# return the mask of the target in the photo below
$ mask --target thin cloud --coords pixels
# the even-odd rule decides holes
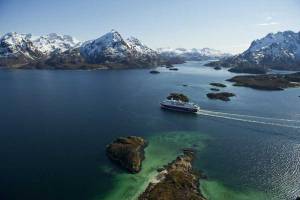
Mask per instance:
[[[256,24],[259,26],[266,26],[279,25],[279,23],[277,22],[265,22],[267,23],[262,23]]]
[[[264,21],[265,21],[265,22],[257,24],[255,25],[262,26],[268,26],[277,25],[280,23],[273,21],[273,17],[271,16],[267,16]]]
[[[266,16],[266,21],[270,21],[274,18],[272,16],[268,16],[267,18]]]

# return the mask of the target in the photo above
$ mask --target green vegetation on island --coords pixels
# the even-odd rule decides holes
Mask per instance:
[[[128,136],[130,137],[122,137],[118,138],[112,143],[107,146],[106,150],[107,154],[110,159],[118,164],[132,173],[136,173],[140,171],[141,169],[142,162],[144,159],[144,149],[147,145],[147,141],[140,137],[132,136]]]

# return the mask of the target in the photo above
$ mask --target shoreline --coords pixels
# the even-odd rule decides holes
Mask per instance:
[[[154,200],[163,197],[163,199],[172,199],[183,200],[188,199],[203,200],[207,200],[204,196],[201,190],[200,185],[200,179],[205,176],[197,170],[196,172],[193,165],[193,161],[195,158],[196,151],[193,149],[183,149],[183,154],[177,156],[177,158],[167,165],[160,169],[158,174],[152,179],[151,179],[149,184],[145,191],[139,196],[138,200]]]

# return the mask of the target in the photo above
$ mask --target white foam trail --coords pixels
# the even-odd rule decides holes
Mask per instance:
[[[279,118],[263,117],[259,116],[247,115],[237,114],[231,113],[227,113],[214,111],[204,110],[200,110],[203,112],[215,114],[228,115],[242,117],[255,118],[259,119],[274,120],[279,121],[294,122],[300,123],[300,120],[286,119]]]
[[[265,122],[253,120],[244,119],[240,118],[230,117],[218,115],[206,113],[199,111],[198,114],[203,115],[215,117],[227,119],[239,121],[254,123],[269,125],[276,126],[291,128],[300,129],[300,126],[287,125],[283,124],[269,122]]]

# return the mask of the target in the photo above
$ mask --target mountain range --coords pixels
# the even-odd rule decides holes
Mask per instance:
[[[200,49],[194,48],[190,49],[182,48],[174,48],[176,49],[170,48],[158,48],[157,50],[161,56],[165,57],[166,58],[179,58],[185,61],[199,61],[204,60],[219,59],[227,57],[232,56],[231,54],[221,52],[221,51],[209,48],[204,48]]]
[[[271,33],[260,39],[253,41],[248,49],[242,53],[234,56],[209,48],[197,49],[173,48],[161,48],[154,50],[144,44],[136,38],[132,37],[124,39],[119,32],[113,30],[96,39],[83,42],[80,42],[71,36],[65,35],[60,35],[53,33],[34,38],[31,34],[20,34],[15,32],[7,33],[0,38],[0,66],[15,68],[29,68],[82,69],[105,68],[138,68],[153,67],[168,64],[184,63],[185,61],[219,59],[206,65],[218,67],[228,67],[230,71],[240,73],[266,73],[268,69],[289,70],[300,70],[300,32],[297,33],[290,31]]]
[[[296,33],[292,31],[283,31],[285,32],[270,33],[264,37],[253,41],[248,49],[242,53],[231,57],[222,59],[219,61],[208,63],[209,66],[213,66],[226,67],[230,68],[229,72],[230,71],[238,73],[266,73],[269,69],[284,70],[300,70],[300,32]]]
[[[124,67],[141,67],[156,66],[163,62],[160,58],[157,52],[148,47],[135,38],[124,39],[117,31],[113,30],[98,38],[82,43],[70,36],[66,35],[60,35],[53,33],[44,36],[34,37],[30,34],[19,34],[14,32],[6,34],[0,38],[0,66],[5,66],[17,68],[100,68],[109,67],[113,68]]]
[[[201,60],[221,58],[229,54],[224,54],[219,51],[207,48],[201,49],[185,49],[181,48],[173,49],[160,48],[156,50],[150,48],[134,37],[124,39],[119,32],[113,30],[96,39],[84,42],[80,42],[74,38],[68,35],[60,35],[53,33],[34,38],[31,34],[21,34],[14,32],[8,33],[0,38],[0,66],[16,68],[51,68],[74,69],[107,68],[129,68],[150,67],[168,64],[176,64],[191,60]]]

